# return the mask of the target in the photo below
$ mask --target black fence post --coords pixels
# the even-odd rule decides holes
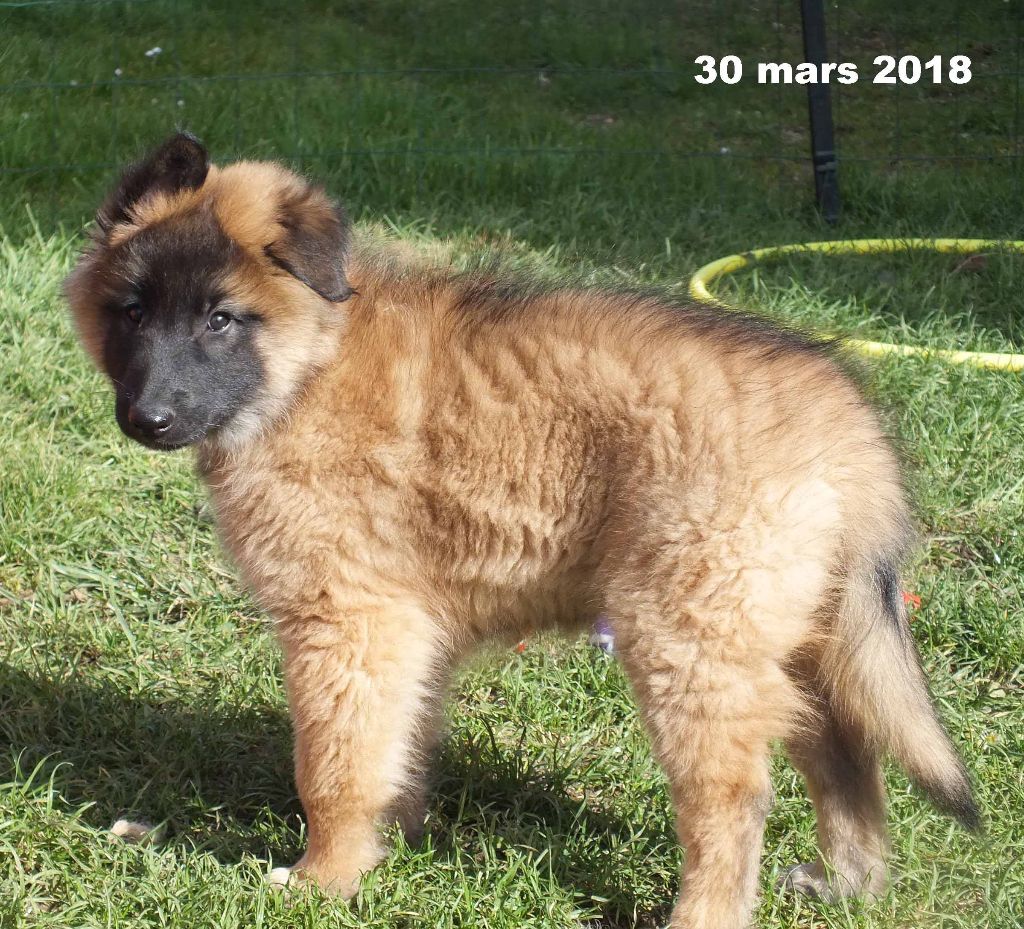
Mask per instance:
[[[830,87],[828,83],[808,84],[809,122],[817,204],[827,222],[832,224],[838,221],[841,201],[839,192]],[[828,60],[826,38],[824,0],[801,0],[802,28],[805,60],[816,65],[821,77],[821,65]]]

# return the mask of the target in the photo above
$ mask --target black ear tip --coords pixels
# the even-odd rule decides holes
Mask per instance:
[[[186,131],[179,131],[167,139],[154,153],[150,159],[154,174],[165,179],[164,189],[197,189],[204,182],[209,169],[209,157],[206,149],[196,136]]]
[[[169,137],[157,150],[169,161],[184,163],[208,165],[209,156],[206,148],[196,136],[188,131],[182,130]]]
[[[199,138],[191,131],[182,129],[177,131],[168,141],[176,142],[184,146],[206,153],[205,147]]]

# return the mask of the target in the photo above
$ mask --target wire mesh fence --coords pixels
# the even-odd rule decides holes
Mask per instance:
[[[545,0],[486,5],[464,0],[407,3],[396,0],[262,0],[204,3],[181,0],[17,0],[0,3],[0,181],[4,191],[0,222],[17,223],[28,206],[39,223],[81,223],[112,170],[178,125],[197,132],[220,160],[241,156],[276,157],[325,176],[369,209],[396,211],[498,197],[510,212],[567,190],[598,198],[608,185],[652,185],[679,208],[706,216],[742,208],[807,209],[814,204],[805,85],[757,83],[756,63],[802,61],[800,3],[777,0],[703,0],[696,2]],[[832,84],[836,139],[848,207],[855,215],[906,196],[941,199],[981,217],[986,201],[1020,200],[1020,109],[1021,2],[949,0],[900,4],[862,0],[826,5],[831,60],[857,63],[860,79],[853,85]],[[876,57],[969,55],[973,70],[970,83],[873,84]],[[745,64],[744,78],[733,85],[695,83],[700,54],[735,55]]]

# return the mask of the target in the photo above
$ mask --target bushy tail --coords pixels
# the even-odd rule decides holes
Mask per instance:
[[[981,820],[965,767],[936,714],[909,627],[895,560],[881,559],[849,576],[833,636],[823,656],[822,676],[829,686],[833,704],[842,716],[851,719],[866,736],[897,759],[914,782],[944,811],[958,819],[967,829],[977,830]]]

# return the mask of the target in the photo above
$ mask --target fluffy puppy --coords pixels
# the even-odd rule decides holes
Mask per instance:
[[[817,810],[821,858],[787,872],[788,886],[831,899],[886,886],[885,797],[879,757],[890,751],[934,801],[972,827],[978,819],[963,766],[934,713],[901,602],[898,570],[911,535],[898,464],[875,414],[823,344],[742,315],[611,291],[527,286],[499,275],[414,267],[350,245],[349,222],[321,190],[277,164],[240,163],[217,169],[195,138],[179,134],[125,174],[98,213],[95,237],[67,282],[67,293],[83,343],[114,386],[116,420],[127,435],[155,449],[193,447],[227,548],[274,621],[282,649],[295,737],[296,782],[308,821],[308,849],[290,875],[347,895],[383,855],[379,828],[396,817],[414,835],[423,823],[425,769],[437,739],[446,685],[457,662],[482,640],[544,627],[574,628],[605,612],[669,785],[687,858],[674,929],[734,929],[748,925],[755,900],[772,743],[781,740],[804,775]]]

